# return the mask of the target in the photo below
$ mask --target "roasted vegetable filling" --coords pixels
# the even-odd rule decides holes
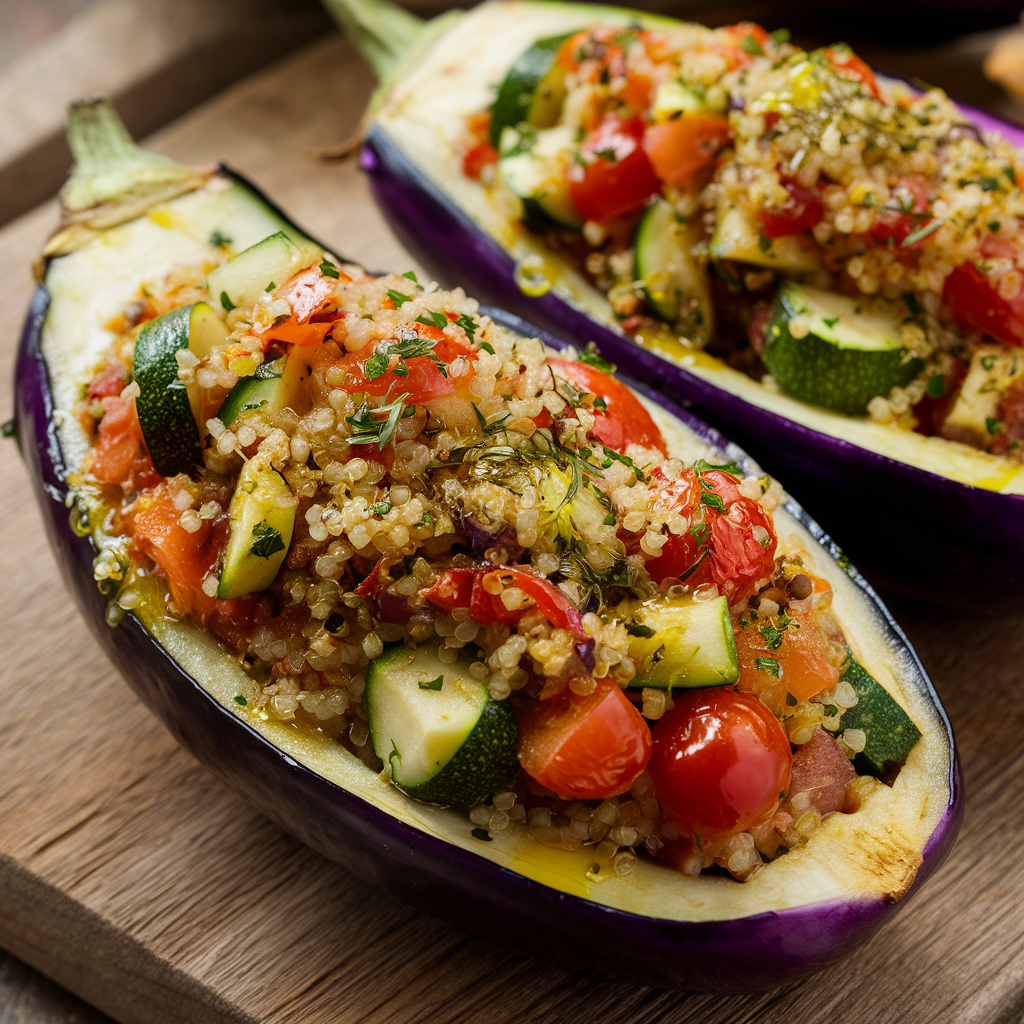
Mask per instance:
[[[917,93],[901,83],[882,81],[843,43],[808,53],[750,22],[714,30],[691,25],[660,29],[596,26],[536,43],[513,64],[490,107],[468,119],[462,171],[491,188],[495,201],[570,260],[606,295],[624,330],[643,344],[679,353],[679,345],[707,350],[771,388],[829,409],[1021,459],[1024,436],[1024,320],[1021,153],[998,136],[983,133],[938,89]],[[520,284],[532,295],[550,287],[541,267],[523,269]]]
[[[243,662],[250,680],[234,699],[237,714],[281,721],[331,737],[414,799],[467,809],[469,828],[483,841],[506,828],[527,829],[542,844],[593,851],[592,878],[626,874],[639,855],[656,857],[688,874],[718,867],[743,880],[814,833],[829,814],[852,813],[898,771],[920,734],[899,702],[859,665],[831,608],[831,588],[793,538],[780,542],[773,514],[783,495],[772,479],[747,473],[636,396],[593,353],[559,353],[493,323],[461,291],[445,292],[410,275],[375,278],[281,232],[217,265],[181,267],[147,287],[110,327],[114,342],[77,408],[93,447],[75,491],[101,542],[94,574],[112,596],[110,616],[191,618],[211,631]]]

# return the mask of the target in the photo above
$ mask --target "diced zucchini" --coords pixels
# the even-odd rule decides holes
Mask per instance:
[[[157,472],[166,477],[189,471],[202,460],[202,449],[196,413],[184,382],[178,376],[177,350],[188,348],[200,359],[206,357],[214,345],[223,343],[227,336],[227,327],[208,303],[198,302],[176,308],[146,323],[139,332],[134,349],[133,378],[139,387],[136,408],[144,440]]]
[[[803,235],[793,235],[769,240],[760,229],[759,225],[751,221],[743,210],[738,207],[732,207],[719,212],[718,225],[710,243],[711,258],[715,260],[732,260],[765,267],[785,273],[798,274],[813,272],[820,267],[820,258],[812,242]]]
[[[840,678],[852,685],[858,696],[858,704],[842,713],[841,728],[862,730],[866,737],[866,745],[863,751],[857,754],[854,763],[858,772],[888,779],[896,774],[921,736],[921,732],[906,712],[869,672],[849,652],[849,665]]]
[[[250,308],[269,289],[282,284],[298,272],[313,264],[320,256],[320,252],[312,246],[299,247],[282,230],[262,240],[211,271],[207,277],[207,287],[214,300],[219,302],[225,313],[236,307]]]
[[[626,628],[630,636],[628,652],[638,669],[629,687],[692,688],[733,684],[739,678],[739,663],[727,599],[722,596],[709,601],[696,601],[692,599],[670,600],[659,597],[650,599],[630,608]],[[625,610],[620,606],[619,616]]]
[[[713,332],[713,308],[708,277],[704,263],[692,253],[701,236],[700,223],[695,218],[688,225],[681,222],[670,203],[659,197],[647,208],[638,225],[635,238],[635,277],[644,284],[646,302],[654,314],[699,346],[705,344]]]
[[[515,128],[506,128],[501,137],[501,155],[497,170],[499,180],[523,201],[525,218],[575,230],[582,226],[583,220],[577,211],[570,194],[567,171],[574,143],[573,131],[565,125],[544,130],[522,132]]]
[[[425,645],[412,650],[401,643],[390,646],[368,666],[365,702],[372,742],[378,757],[391,768],[393,782],[410,797],[425,802],[465,808],[487,800],[494,792],[511,781],[518,768],[518,725],[510,703],[491,700],[487,687],[469,674],[471,659],[465,656],[452,665],[439,660],[437,646]]]
[[[1010,385],[1024,379],[1024,355],[1019,350],[997,345],[983,345],[974,350],[969,369],[955,400],[939,431],[943,437],[985,449],[989,449],[998,435],[1004,394]]]
[[[650,117],[653,122],[658,123],[689,114],[717,114],[726,111],[728,103],[728,93],[720,87],[707,88],[687,85],[677,78],[659,84],[650,111]]]
[[[540,40],[532,44],[513,64],[499,88],[491,113],[491,142],[497,149],[505,128],[514,128],[524,122],[537,128],[552,127],[559,118],[567,92],[564,81],[565,69],[556,60],[560,47],[571,36],[567,34]]]
[[[227,395],[218,413],[218,418],[228,427],[240,416],[248,411],[259,410],[269,417],[287,407],[297,411],[302,403],[302,384],[309,374],[310,368],[301,353],[297,351],[288,358],[261,364],[252,376],[241,379]]]
[[[909,356],[902,342],[901,326],[907,315],[905,304],[881,299],[853,298],[788,281],[779,291],[767,329],[763,361],[782,390],[800,399],[851,415],[864,414],[872,397],[888,395],[894,387],[907,385],[921,370],[922,360]]]
[[[229,508],[230,531],[217,593],[219,599],[229,599],[264,590],[273,582],[285,558],[292,539],[297,507],[297,501],[282,476],[271,467],[268,457],[260,453],[246,463],[241,472]]]

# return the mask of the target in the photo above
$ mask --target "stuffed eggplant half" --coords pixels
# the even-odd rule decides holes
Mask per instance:
[[[811,520],[745,455],[684,411],[622,383],[599,358],[537,337],[528,324],[409,275],[372,276],[313,242],[248,185],[224,169],[195,173],[136,150],[107,105],[76,109],[69,132],[78,167],[64,195],[67,215],[49,250],[18,363],[18,433],[61,561],[90,622],[132,686],[202,761],[284,827],[359,874],[460,925],[543,956],[571,957],[656,983],[717,990],[763,989],[795,979],[848,950],[943,859],[960,823],[959,776],[949,723],[916,657],[877,599]]]
[[[387,83],[370,122],[363,158],[378,200],[400,238],[443,281],[453,280],[570,338],[592,341],[620,366],[649,375],[746,446],[770,468],[795,473],[797,494],[832,525],[839,540],[890,584],[956,603],[1020,593],[1024,560],[1024,416],[1021,215],[1019,131],[985,132],[937,89],[920,95],[897,82],[883,81],[842,44],[808,53],[750,23],[714,30],[619,9],[526,0],[494,0],[451,22]],[[929,515],[910,518],[878,515],[879,504],[930,508]],[[802,478],[816,483],[800,495]]]

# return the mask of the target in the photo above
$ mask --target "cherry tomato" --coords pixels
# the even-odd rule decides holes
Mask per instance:
[[[668,454],[661,432],[646,409],[633,392],[622,382],[587,363],[550,359],[548,363],[559,377],[564,378],[580,390],[593,394],[605,402],[605,409],[594,408],[595,423],[590,435],[607,448],[622,453],[631,442]]]
[[[927,222],[926,214],[929,208],[931,195],[931,184],[923,175],[907,175],[898,178],[891,190],[891,201],[877,213],[875,222],[869,232],[878,243],[901,246],[905,239]]]
[[[953,311],[959,325],[965,329],[978,329],[1005,343],[1024,347],[1024,291],[1011,300],[1004,299],[981,272],[973,264],[962,264],[954,269],[946,279],[943,289],[943,300]]]
[[[789,195],[789,199],[785,205],[775,210],[768,210],[764,216],[763,230],[766,237],[773,239],[798,234],[815,226],[821,220],[824,210],[822,200],[816,192],[805,189],[792,182],[782,182]]]
[[[873,71],[865,62],[850,51],[848,47],[839,47],[829,46],[824,52],[833,68],[842,76],[862,83],[875,98],[880,100],[884,99],[878,85]]]
[[[580,149],[581,162],[574,163],[570,170],[569,188],[571,197],[580,215],[586,220],[601,222],[612,220],[636,210],[651,196],[660,192],[660,185],[641,144],[645,128],[639,117],[624,122],[614,117],[608,117],[584,139]]]
[[[769,576],[772,572],[777,541],[771,516],[755,501],[739,495],[736,478],[731,474],[714,470],[701,473],[704,486],[700,488],[697,473],[685,470],[676,481],[670,483],[659,468],[651,473],[662,504],[691,517],[691,529],[680,535],[671,535],[658,556],[647,561],[646,569],[656,583],[676,576],[692,586],[715,583],[731,602],[752,594],[757,581]],[[703,518],[694,515],[699,506]]]
[[[674,707],[655,725],[649,771],[664,813],[681,833],[699,838],[703,844],[721,841],[755,826],[770,817],[791,780],[792,754],[786,732],[770,710],[757,699],[724,687],[698,691],[677,699]]]
[[[520,709],[520,738],[519,759],[524,771],[541,784],[561,796],[580,799],[602,799],[626,792],[647,765],[651,752],[651,733],[644,719],[617,686],[599,682],[597,689],[588,696],[565,694],[550,700],[529,702]]]
[[[647,127],[643,137],[643,148],[657,177],[668,184],[686,188],[700,169],[714,162],[716,154],[730,141],[729,120],[716,115],[688,115]]]
[[[790,622],[782,629],[778,618],[758,618],[737,629],[735,635],[740,671],[737,687],[739,691],[756,695],[776,714],[786,710],[786,697],[789,693],[798,700],[806,700],[823,690],[832,688],[838,680],[840,672],[828,659],[830,643],[829,637],[809,613],[796,613],[789,616]]]

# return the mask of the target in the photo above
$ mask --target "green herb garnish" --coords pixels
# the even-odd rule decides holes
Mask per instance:
[[[616,367],[600,355],[594,342],[590,341],[582,352],[579,353],[579,361],[591,365],[605,373],[611,374],[615,372]]]
[[[340,272],[337,266],[336,266],[328,260],[324,259],[319,266],[322,276],[337,279],[340,277]]]
[[[439,675],[437,678],[429,681],[418,681],[418,687],[422,690],[441,691],[444,679],[443,675]]]
[[[779,678],[781,674],[781,666],[777,659],[769,657],[757,657],[755,661],[755,665],[757,669],[775,677]]]
[[[236,308],[236,304],[232,303],[227,294],[226,291],[222,291],[220,298],[221,305],[225,310],[226,312],[230,312]]]
[[[279,552],[285,550],[285,546],[281,533],[264,520],[254,526],[252,532],[253,542],[250,547],[251,553],[257,557],[267,559]]]
[[[781,646],[782,640],[782,634],[769,622],[757,628],[759,632],[765,640],[770,650],[776,650]]]

